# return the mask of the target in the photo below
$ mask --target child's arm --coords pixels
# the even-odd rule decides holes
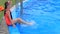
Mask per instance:
[[[11,18],[10,11],[8,11],[8,15],[10,19],[11,23],[13,26],[14,28],[15,26],[15,25],[12,19]]]
[[[9,16],[11,22],[11,20],[10,11],[7,11],[8,16]]]

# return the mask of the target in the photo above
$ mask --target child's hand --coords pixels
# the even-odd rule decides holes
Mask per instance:
[[[17,26],[15,25],[13,20],[11,20],[11,22],[14,28],[15,27]]]
[[[17,27],[16,26],[12,20],[12,23],[13,27]]]

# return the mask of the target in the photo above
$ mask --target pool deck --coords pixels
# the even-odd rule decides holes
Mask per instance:
[[[0,25],[0,34],[9,34],[8,31],[7,25],[6,24],[4,19],[3,17],[2,23]]]

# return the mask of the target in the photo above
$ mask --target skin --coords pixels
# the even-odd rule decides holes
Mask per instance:
[[[17,18],[13,20],[12,18],[11,20],[10,12],[10,8],[11,8],[8,4],[6,11],[6,15],[8,12],[8,15],[13,26],[14,28],[15,26],[14,22],[15,23],[18,22],[23,24],[32,25],[34,23],[29,22],[31,23],[29,23],[20,18]],[[10,1],[11,1],[12,0],[10,0]]]
[[[20,18],[17,18],[13,20],[12,18],[11,20],[10,11],[8,7],[6,10],[6,15],[8,12],[8,15],[13,26],[15,27],[15,24],[16,22],[29,25],[32,25],[31,21],[30,23],[25,21]]]

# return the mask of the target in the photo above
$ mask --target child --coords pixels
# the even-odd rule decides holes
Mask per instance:
[[[12,2],[11,1],[11,0],[8,2],[5,2],[5,7],[4,16],[6,16],[6,14],[9,19],[11,24],[15,27],[15,24],[13,24],[17,22],[29,25],[32,25],[32,23],[25,22],[25,21],[20,18],[17,18],[13,20],[12,17],[10,9],[10,5],[11,6],[9,2]]]

